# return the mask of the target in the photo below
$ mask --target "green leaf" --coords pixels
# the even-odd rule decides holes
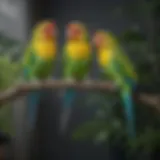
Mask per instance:
[[[15,62],[11,59],[13,58],[12,55],[13,55],[15,51],[13,49],[17,44],[17,48],[19,45],[17,41],[11,40],[6,37],[2,35],[0,35],[0,90],[1,92],[5,90],[10,87],[11,87],[15,84],[17,80],[20,75],[22,67],[22,63],[19,61]],[[1,130],[10,134],[14,134],[13,123],[12,125],[13,119],[12,104],[8,104],[6,105],[0,106],[0,130]]]
[[[118,122],[120,121],[115,119],[111,122],[110,122],[106,120],[95,119],[90,121],[89,121],[81,125],[76,129],[73,132],[73,139],[79,140],[82,139],[89,139],[94,140],[95,136],[96,138],[97,136],[100,132],[106,133],[106,135],[110,135],[114,133],[116,130],[116,132],[121,130],[122,127],[120,123]]]

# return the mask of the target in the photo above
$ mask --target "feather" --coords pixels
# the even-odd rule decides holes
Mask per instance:
[[[29,126],[29,128],[34,129],[36,125],[37,116],[38,112],[38,107],[41,93],[40,95],[40,92],[31,92],[33,93],[29,93],[29,95],[27,97],[27,104],[28,102],[27,106],[28,106],[27,110],[27,114]]]
[[[132,96],[132,92],[130,90],[126,90],[122,92],[121,93],[121,94],[124,105],[125,109],[124,107],[126,117],[127,125],[128,134],[132,137],[135,137],[136,136],[135,125],[135,120],[134,109]]]
[[[64,104],[64,108],[69,108],[72,104],[75,97],[76,93],[74,89],[67,89],[63,100]]]
[[[71,110],[72,106],[76,96],[76,93],[74,89],[67,89],[63,98],[63,107],[60,120],[60,131],[63,135],[66,131],[68,126],[69,118],[70,120]]]

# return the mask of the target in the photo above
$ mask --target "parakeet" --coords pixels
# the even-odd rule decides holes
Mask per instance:
[[[93,36],[92,42],[96,48],[97,52],[97,60],[101,70],[103,71],[104,75],[114,81],[114,82],[119,88],[121,97],[124,104],[124,108],[126,116],[128,133],[130,137],[135,137],[136,133],[135,128],[135,119],[133,102],[132,95],[133,91],[137,85],[138,77],[135,71],[135,69],[133,65],[130,60],[125,53],[125,52],[119,44],[116,38],[113,34],[113,33],[105,31],[106,30],[98,30]]]
[[[92,60],[91,50],[91,46],[88,37],[87,29],[86,28],[81,22],[77,21],[72,21],[66,26],[65,35],[65,39],[66,37],[63,53],[63,73],[64,79],[73,81],[75,80],[80,81],[85,79],[86,78],[87,78],[90,68]],[[76,95],[76,91],[75,90],[70,88],[71,89],[67,89],[63,98],[63,112],[65,109],[68,113],[72,105]],[[69,116],[64,115],[62,116],[63,122],[64,129],[66,127]]]
[[[44,20],[36,25],[33,29],[32,35],[28,45],[27,46],[26,51],[24,55],[23,62],[23,76],[25,80],[31,82],[29,81],[45,80],[51,76],[52,76],[52,71],[54,67],[54,62],[56,57],[57,47],[57,34],[58,32],[56,23],[54,21]],[[34,129],[36,121],[37,114],[37,110],[39,99],[40,99],[41,91],[36,91],[29,93],[27,96],[27,114],[29,125],[30,128],[31,126],[31,129]]]

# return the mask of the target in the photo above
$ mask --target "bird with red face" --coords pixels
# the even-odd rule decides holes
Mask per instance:
[[[28,45],[27,45],[23,60],[23,76],[26,82],[27,81],[44,80],[51,76],[52,76],[52,72],[54,67],[54,62],[56,58],[57,46],[57,41],[58,31],[56,23],[53,21],[48,20],[44,20],[36,25],[33,29],[32,35]],[[33,91],[35,92],[30,92],[27,96],[27,114],[29,125],[29,126],[32,129],[30,130],[34,129],[36,121],[38,106],[39,98],[40,100],[41,91]]]
[[[63,53],[63,77],[65,80],[74,81],[80,81],[85,79],[88,75],[90,68],[92,60],[92,56],[91,47],[88,37],[88,32],[84,24],[79,21],[72,21],[66,26],[65,33],[65,43]],[[64,131],[67,125],[69,116],[69,111],[71,108],[75,99],[76,95],[76,91],[70,88],[65,91],[65,93],[63,97],[63,113],[61,121],[61,126],[63,131]]]
[[[113,81],[116,85],[118,88],[120,92],[120,96],[123,102],[124,109],[126,118],[127,130],[129,137],[134,138],[136,137],[136,131],[134,106],[134,102],[133,95],[134,91],[137,86],[138,82],[138,76],[135,70],[135,68],[132,62],[127,55],[125,51],[121,46],[116,37],[112,32],[110,32],[103,30],[98,30],[93,36],[93,43],[96,49],[97,61],[104,77],[106,80],[109,79]]]

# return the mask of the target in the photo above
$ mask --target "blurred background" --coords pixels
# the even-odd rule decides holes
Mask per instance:
[[[156,160],[160,159],[159,151],[160,139],[160,113],[153,107],[137,102],[136,108],[138,135],[137,139],[133,142],[128,142],[124,135],[124,122],[122,105],[117,94],[106,93],[102,92],[79,92],[80,96],[77,98],[73,108],[69,128],[66,135],[62,137],[57,133],[59,115],[61,110],[60,91],[45,90],[45,95],[41,98],[35,135],[34,145],[28,151],[25,147],[27,141],[24,124],[26,120],[25,114],[26,106],[25,102],[22,98],[7,105],[1,106],[0,113],[0,129],[4,136],[8,145],[7,154],[9,159],[16,159],[25,160],[32,159],[36,160],[41,159],[47,160],[52,159],[58,160],[69,159],[77,160],[84,159],[90,159],[94,160],[99,159],[119,160],[136,159]],[[160,0],[91,0],[77,0],[73,1],[57,0],[0,0],[0,52],[1,56],[0,61],[0,83],[1,91],[14,85],[21,69],[19,61],[21,57],[32,27],[36,22],[43,19],[52,18],[56,20],[60,30],[60,46],[63,45],[64,36],[63,38],[64,26],[71,20],[79,20],[85,23],[91,34],[98,28],[104,28],[110,30],[115,33],[127,51],[128,55],[134,62],[140,78],[140,83],[148,87],[143,87],[143,92],[156,93],[160,93],[160,44]],[[61,53],[59,53],[57,63],[55,77],[60,78],[62,69],[61,64]],[[98,79],[99,72],[95,61],[92,68],[91,75],[91,79]],[[115,111],[114,115],[109,114],[111,106]],[[30,154],[32,158],[26,158]]]

